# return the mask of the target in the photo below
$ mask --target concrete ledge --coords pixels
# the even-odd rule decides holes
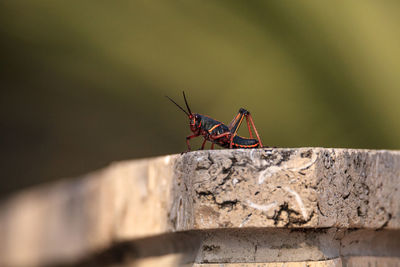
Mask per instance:
[[[237,264],[321,261],[339,262],[343,265],[369,257],[373,261],[379,260],[383,265],[386,260],[400,264],[400,195],[399,191],[400,163],[400,152],[344,149],[300,148],[296,149],[268,149],[200,151],[156,158],[115,163],[104,169],[74,180],[66,180],[58,183],[31,189],[14,196],[2,203],[0,211],[0,266],[24,266],[81,263],[83,267],[106,256],[111,259],[110,265],[115,263],[122,253],[127,262],[134,261],[136,267],[157,255],[155,266],[161,266],[159,260],[165,259],[163,266],[173,266],[187,264],[195,266],[208,266],[212,263],[228,263],[232,266],[254,266]],[[314,265],[319,266],[338,266],[334,265]]]

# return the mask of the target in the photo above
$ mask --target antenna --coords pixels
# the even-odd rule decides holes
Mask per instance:
[[[183,95],[185,103],[189,113],[190,113],[191,116],[192,114],[192,113],[190,109],[185,96],[185,92],[183,90]]]
[[[164,96],[166,97],[172,102],[179,108],[189,117],[190,117],[190,114],[182,108],[182,107],[169,97],[168,96]]]

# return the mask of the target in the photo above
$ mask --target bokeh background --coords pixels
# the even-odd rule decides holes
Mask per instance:
[[[78,176],[119,160],[178,153],[186,149],[185,136],[189,134],[188,122],[184,115],[163,96],[168,95],[183,105],[182,90],[186,91],[193,111],[211,116],[227,124],[242,106],[252,112],[257,127],[266,145],[281,147],[315,146],[382,149],[400,149],[400,123],[400,1],[342,1],[333,3],[321,1],[52,1],[12,1],[0,0],[0,171],[0,197],[24,187],[61,178]],[[240,133],[247,134],[244,126]],[[193,146],[199,146],[200,139]]]

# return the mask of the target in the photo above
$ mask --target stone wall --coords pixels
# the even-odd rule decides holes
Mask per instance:
[[[104,169],[76,179],[69,179],[56,183],[30,189],[4,200],[0,208],[0,266],[231,266],[353,266],[374,265],[381,266],[400,266],[400,151],[309,148],[285,149],[265,149],[199,151],[155,158],[114,163]]]

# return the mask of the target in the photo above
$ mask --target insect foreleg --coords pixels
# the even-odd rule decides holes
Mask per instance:
[[[187,136],[186,139],[188,150],[189,152],[191,149],[189,140],[198,136],[200,135],[198,134],[192,134],[194,135]]]

